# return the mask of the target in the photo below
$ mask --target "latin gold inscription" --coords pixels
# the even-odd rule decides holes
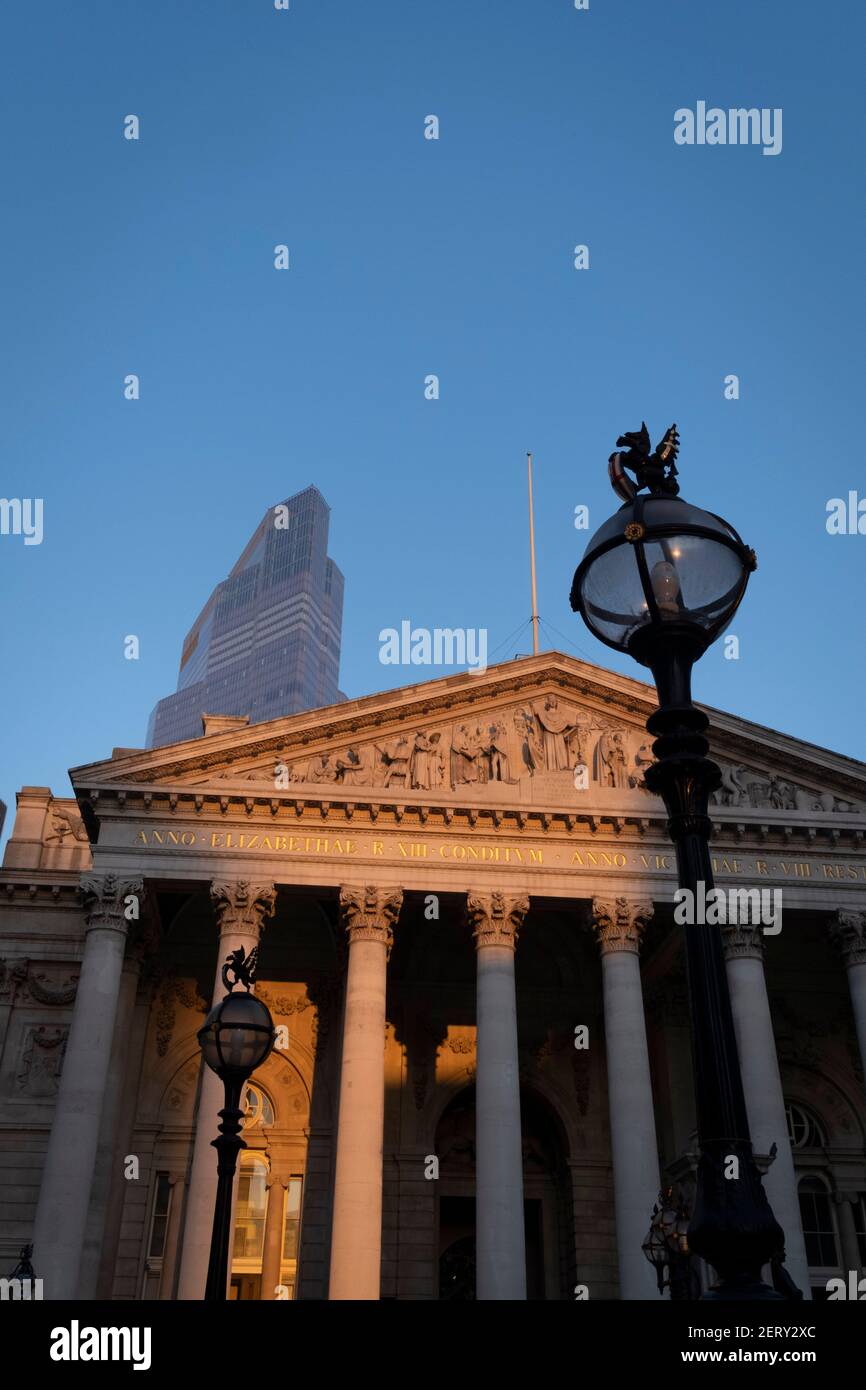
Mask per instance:
[[[673,854],[636,852],[617,849],[577,847],[562,840],[539,846],[450,839],[434,836],[422,839],[384,836],[280,833],[272,831],[206,830],[150,828],[137,830],[133,844],[146,849],[220,851],[328,858],[365,857],[400,862],[498,865],[525,868],[541,867],[562,873],[601,870],[614,871],[628,869],[670,874],[676,869]],[[713,855],[713,873],[724,876],[774,877],[792,880],[866,881],[866,863],[773,860],[766,858],[745,859],[739,856]]]

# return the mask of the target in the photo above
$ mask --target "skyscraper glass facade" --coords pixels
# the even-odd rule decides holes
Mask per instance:
[[[253,723],[337,702],[343,698],[338,688],[344,582],[342,573],[327,554],[330,509],[317,489],[311,486],[267,512],[228,577],[213,592],[184,640],[176,693],[157,702],[148,722],[147,747],[156,747],[201,735],[203,714],[248,715]]]

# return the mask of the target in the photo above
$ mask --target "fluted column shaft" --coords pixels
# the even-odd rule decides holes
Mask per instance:
[[[619,897],[614,899],[593,898],[592,927],[601,951],[604,1019],[620,1295],[623,1300],[658,1299],[655,1272],[643,1254],[642,1246],[659,1192],[658,1152],[639,960],[640,943],[653,913],[652,903]]]
[[[526,1272],[521,1124],[515,975],[515,952],[518,932],[529,906],[529,897],[511,897],[501,893],[469,893],[466,905],[476,944],[477,976],[476,1175],[476,1299],[481,1300],[524,1300],[526,1296]]]
[[[862,1066],[866,1076],[866,912],[840,909],[831,922],[830,929],[831,938],[840,950],[845,964]]]
[[[851,1192],[842,1192],[835,1195],[838,1215],[841,1249],[840,1253],[843,1271],[846,1276],[853,1270],[860,1279],[863,1273],[864,1262],[861,1256],[854,1215],[854,1206],[859,1200],[859,1194]]]
[[[329,1292],[330,1300],[379,1300],[381,1276],[385,1016],[387,963],[393,938],[391,933],[402,903],[402,890],[395,888],[344,886],[340,894],[340,913],[349,941],[341,1068]]]
[[[785,1234],[786,1269],[807,1300],[811,1298],[808,1263],[802,1229],[796,1176],[786,1122],[785,1105],[763,966],[763,933],[760,925],[730,924],[721,926],[735,1033],[751,1137],[755,1153],[767,1155],[775,1142],[777,1155],[762,1179],[775,1216]]]
[[[44,1297],[54,1300],[76,1298],[104,1098],[111,1059],[111,1047],[129,922],[139,913],[128,900],[141,897],[142,880],[118,880],[114,875],[84,877],[81,884],[87,912],[84,954],[40,1190],[33,1237],[35,1268],[44,1282]]]
[[[280,1283],[280,1274],[283,1240],[285,1195],[288,1179],[284,1174],[271,1172],[268,1177],[267,1192],[267,1202],[264,1233],[261,1287],[261,1299],[265,1301],[273,1301],[277,1295],[276,1291]]]
[[[217,1075],[202,1062],[192,1162],[186,1202],[178,1296],[179,1300],[202,1300],[205,1292],[217,1186],[217,1156],[212,1146],[219,1124],[219,1112],[224,1106],[224,1087]],[[219,930],[219,943],[212,1002],[214,1007],[227,993],[221,978],[222,967],[228,956],[240,948],[247,954],[258,945],[265,922],[273,915],[276,893],[275,885],[239,880],[229,883],[213,883],[210,890]]]

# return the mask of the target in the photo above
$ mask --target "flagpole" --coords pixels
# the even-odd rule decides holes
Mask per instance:
[[[533,505],[532,472],[532,454],[527,452],[528,475],[529,517],[530,549],[531,581],[533,640],[533,654],[538,655],[539,648],[538,639],[538,625],[539,621],[537,607],[535,552]]]

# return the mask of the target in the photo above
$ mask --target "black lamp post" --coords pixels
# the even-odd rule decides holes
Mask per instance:
[[[231,1226],[232,1192],[238,1152],[247,1146],[240,1136],[243,1114],[241,1100],[244,1088],[250,1076],[267,1058],[274,1046],[275,1032],[272,1018],[267,1006],[250,992],[255,973],[257,948],[245,956],[242,948],[228,956],[222,970],[222,978],[228,993],[212,1010],[197,1035],[205,1061],[224,1083],[225,1104],[220,1113],[219,1137],[212,1141],[218,1155],[218,1183],[205,1295],[205,1301],[225,1301],[226,1293]],[[244,984],[245,992],[233,993],[237,984]]]
[[[676,850],[680,887],[696,892],[700,880],[708,893],[713,884],[710,850],[709,794],[722,782],[719,767],[708,758],[707,717],[691,701],[692,665],[729,624],[737,609],[757,560],[729,523],[680,499],[675,478],[679,441],[675,425],[652,454],[646,424],[641,431],[617,439],[628,450],[610,456],[610,482],[625,504],[592,537],[572,583],[571,604],[598,639],[651,668],[660,706],[647,722],[656,761],[645,773],[646,787],[663,798],[668,814],[668,831]],[[721,1281],[705,1298],[754,1299],[779,1297],[761,1278],[761,1270],[785,1241],[771,1210],[753,1156],[740,1072],[720,930],[715,924],[685,927],[686,960],[692,1025],[698,1135],[700,1149],[694,1210],[688,1233],[689,1248],[714,1267]]]

